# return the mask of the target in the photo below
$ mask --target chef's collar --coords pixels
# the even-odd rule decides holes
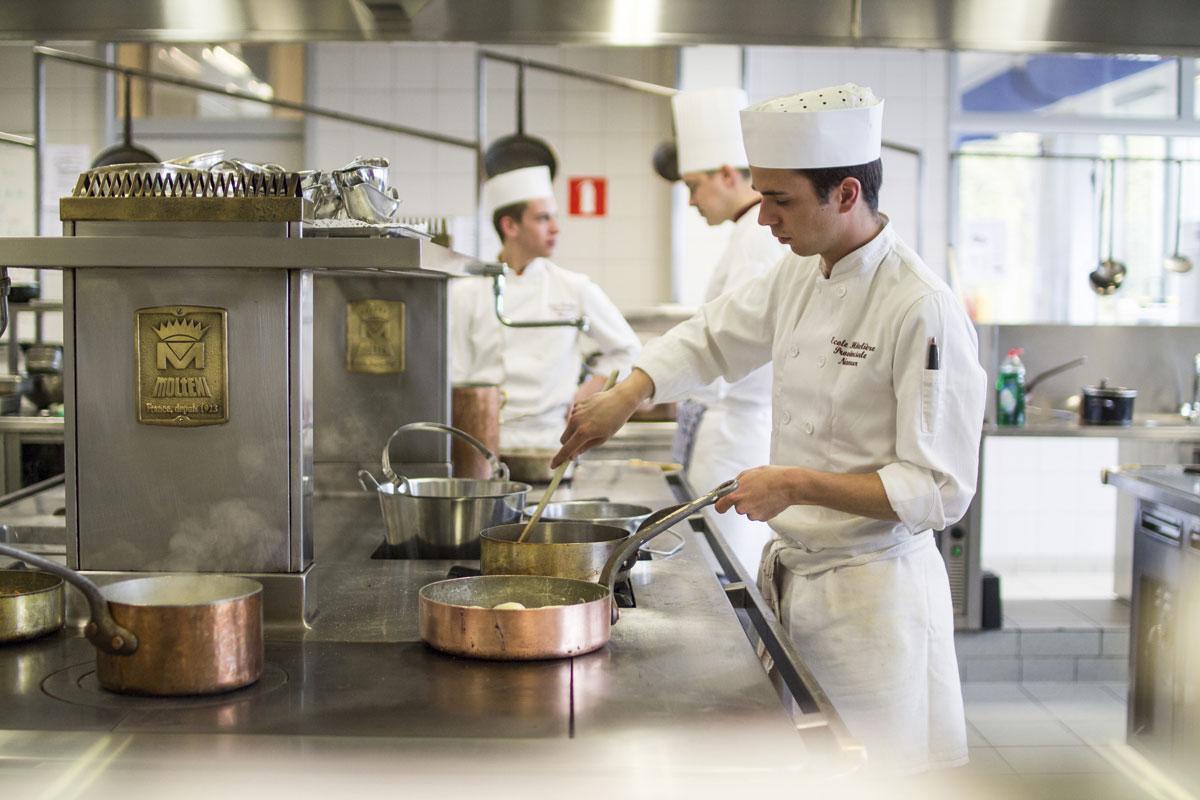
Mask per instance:
[[[515,279],[520,279],[539,272],[545,268],[544,263],[545,259],[541,257],[536,257],[528,263],[519,275],[516,270],[510,267],[506,263],[505,270],[507,275]]]
[[[838,281],[875,268],[892,248],[895,243],[896,236],[889,219],[885,214],[879,214],[885,225],[874,238],[837,261],[832,267],[828,281]]]

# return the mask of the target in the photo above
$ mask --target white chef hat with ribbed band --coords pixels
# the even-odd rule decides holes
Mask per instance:
[[[850,83],[772,99],[741,110],[741,120],[746,152],[751,166],[766,168],[809,169],[853,166],[875,161],[881,154],[883,102],[869,88]]]
[[[725,165],[743,169],[748,166],[739,117],[739,111],[748,105],[747,94],[742,90],[731,87],[680,92],[672,97],[672,105],[677,144],[679,174],[717,169]]]
[[[553,189],[550,171],[547,166],[532,166],[501,173],[486,181],[483,188],[484,206],[493,214],[498,210],[514,204],[532,200],[553,197]]]

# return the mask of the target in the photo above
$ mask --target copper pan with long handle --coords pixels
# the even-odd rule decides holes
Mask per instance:
[[[39,570],[57,575],[78,588],[87,599],[91,617],[84,634],[97,650],[97,679],[102,687],[115,692],[166,696],[211,694],[241,688],[258,680],[262,673],[264,657],[262,630],[262,585],[250,579],[231,575],[205,574],[180,574],[119,581],[102,588],[79,573],[60,564],[2,544],[0,554],[12,556]]]
[[[630,536],[609,557],[597,583],[575,579],[532,575],[488,575],[445,580],[426,585],[419,593],[419,626],[422,639],[434,648],[458,656],[499,660],[531,660],[569,657],[597,650],[608,642],[612,625],[620,618],[612,593],[621,567],[639,546],[738,488],[737,480],[730,480]],[[520,603],[524,608],[495,608],[510,603]]]

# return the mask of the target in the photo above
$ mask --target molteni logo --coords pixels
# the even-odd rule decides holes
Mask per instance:
[[[139,423],[185,427],[220,424],[228,421],[227,330],[227,310],[220,308],[197,306],[165,306],[139,309],[135,329],[138,376],[137,414]]]

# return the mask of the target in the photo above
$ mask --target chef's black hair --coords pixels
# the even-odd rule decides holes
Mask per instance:
[[[503,217],[512,217],[517,223],[521,222],[525,210],[527,206],[527,202],[518,202],[500,208],[495,211],[493,215],[493,226],[502,243],[504,236],[501,227],[500,222]]]
[[[860,183],[862,197],[872,212],[878,212],[878,197],[882,182],[882,162],[880,158],[868,163],[847,167],[838,167],[795,170],[800,174],[805,176],[813,185],[815,191],[822,204],[828,201],[830,193],[846,178],[854,178]]]

